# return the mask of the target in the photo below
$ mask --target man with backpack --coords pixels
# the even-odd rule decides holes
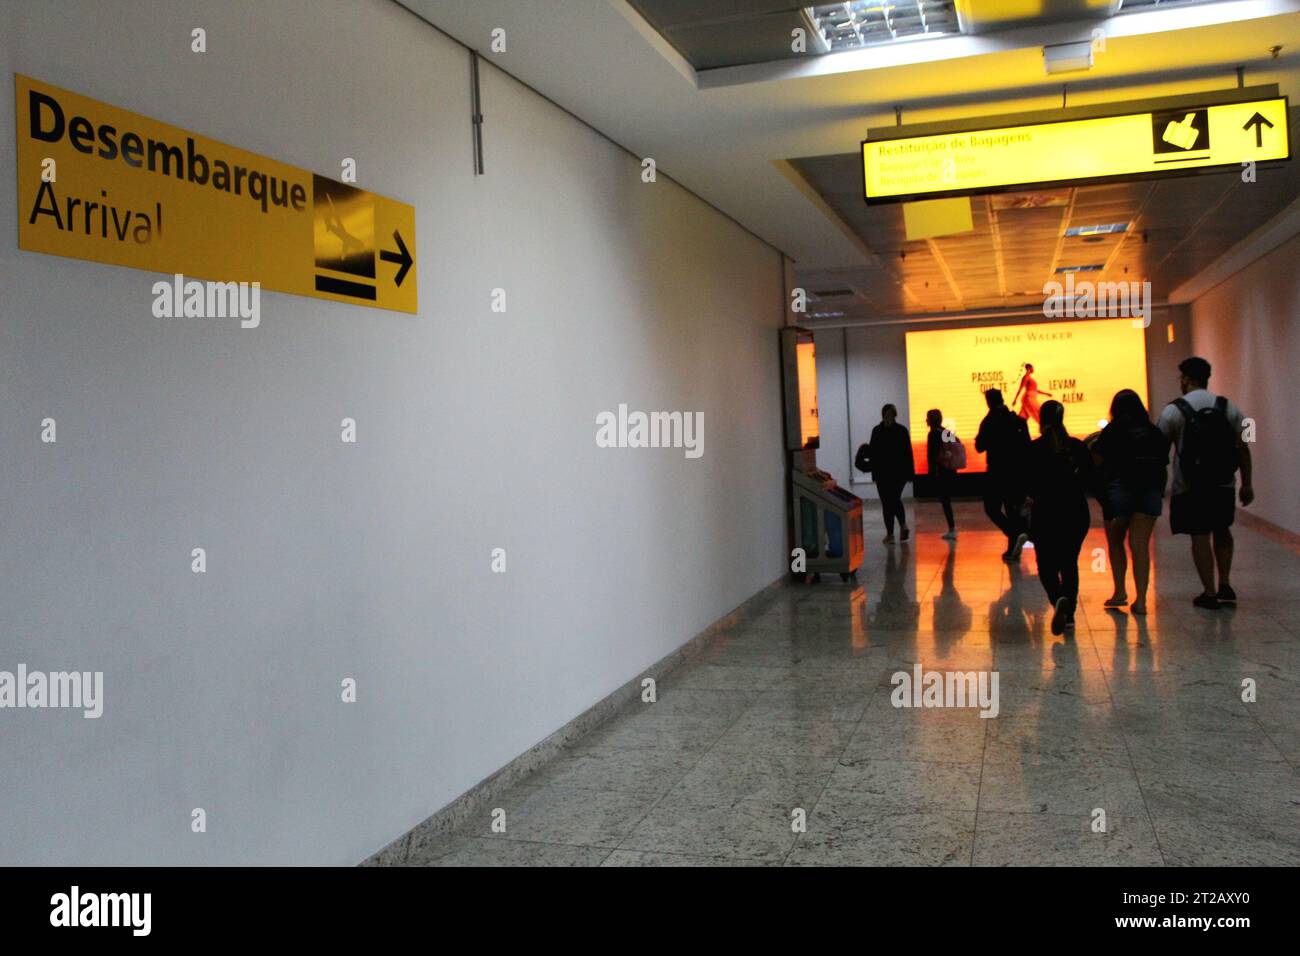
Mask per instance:
[[[1015,561],[1020,558],[1022,549],[1029,536],[1027,524],[1021,514],[1026,484],[1024,470],[1030,444],[1027,421],[1007,409],[1000,389],[990,388],[984,393],[989,412],[981,422],[975,441],[976,451],[986,454],[987,471],[984,496],[984,507],[987,517],[1007,536],[1008,546],[1002,556],[1004,560]]]
[[[1237,598],[1229,582],[1234,546],[1230,528],[1234,521],[1237,496],[1236,471],[1241,470],[1240,503],[1247,507],[1254,499],[1250,450],[1242,437],[1244,416],[1228,398],[1212,394],[1207,388],[1212,366],[1203,358],[1191,357],[1179,364],[1182,397],[1166,406],[1157,425],[1177,450],[1170,504],[1171,532],[1191,535],[1193,559],[1204,590],[1192,601],[1196,607],[1214,610],[1226,605],[1235,606]],[[1217,565],[1218,587],[1214,584]]]
[[[928,410],[926,419],[929,430],[927,441],[927,455],[928,473],[932,480],[935,494],[941,504],[947,525],[947,531],[941,536],[947,540],[956,540],[957,534],[951,500],[957,473],[966,466],[966,450],[959,438],[951,430],[944,427],[942,412],[937,408]]]

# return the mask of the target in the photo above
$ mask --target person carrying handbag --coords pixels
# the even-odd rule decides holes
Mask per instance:
[[[915,472],[910,437],[907,428],[897,422],[897,412],[894,404],[885,404],[882,409],[882,421],[871,431],[867,454],[873,478],[880,497],[887,535],[883,540],[887,544],[894,542],[894,524],[896,518],[900,527],[900,540],[906,542],[911,535],[902,501],[902,493],[907,483],[913,480]]]

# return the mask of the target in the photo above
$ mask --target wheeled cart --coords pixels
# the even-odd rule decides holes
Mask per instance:
[[[843,580],[855,579],[863,560],[864,542],[861,499],[839,487],[828,473],[818,470],[810,472],[795,470],[791,474],[796,547],[803,549],[807,571],[815,576],[823,572],[838,572]]]

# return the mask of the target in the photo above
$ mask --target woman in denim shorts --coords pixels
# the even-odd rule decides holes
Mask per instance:
[[[1094,458],[1101,467],[1104,481],[1103,502],[1114,592],[1103,606],[1116,609],[1128,603],[1126,581],[1128,561],[1124,546],[1126,535],[1132,556],[1135,596],[1129,610],[1136,615],[1145,614],[1150,566],[1150,540],[1156,519],[1161,515],[1169,452],[1169,441],[1151,422],[1147,409],[1136,392],[1125,388],[1114,396],[1110,410],[1110,421],[1090,447]]]

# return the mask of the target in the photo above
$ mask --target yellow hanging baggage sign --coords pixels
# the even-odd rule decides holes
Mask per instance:
[[[19,243],[20,249],[218,282],[259,282],[264,289],[410,313],[417,312],[415,212],[412,206],[15,74]]]
[[[1205,106],[1176,106],[1166,109],[919,136],[892,136],[892,130],[879,131],[885,138],[863,141],[865,199],[872,204],[1030,188],[1162,177],[1290,158],[1286,96]]]

